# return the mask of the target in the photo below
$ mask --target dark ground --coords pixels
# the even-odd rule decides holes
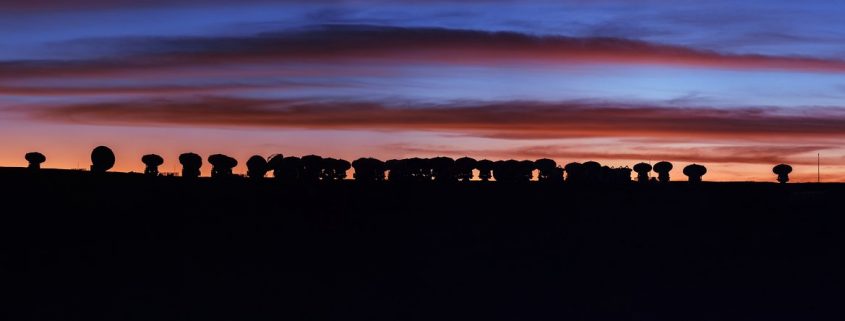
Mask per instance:
[[[845,184],[812,184],[716,183],[585,187],[537,184],[511,186],[493,183],[403,185],[391,184],[363,185],[352,182],[311,185],[285,185],[269,180],[188,181],[169,177],[151,178],[127,174],[109,174],[98,178],[82,172],[44,171],[35,176],[21,169],[0,169],[2,268],[7,290],[14,297],[3,310],[7,320],[629,320],[842,320],[845,284],[843,265],[843,224]]]

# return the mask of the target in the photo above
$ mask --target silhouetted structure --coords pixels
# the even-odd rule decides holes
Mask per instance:
[[[281,154],[273,154],[267,162],[267,167],[273,171],[273,176],[278,179],[282,178],[283,172],[283,162],[284,156]]]
[[[146,166],[144,174],[150,176],[158,176],[159,172],[158,167],[164,163],[164,159],[160,156],[155,154],[150,154],[142,156],[141,160]]]
[[[303,166],[302,161],[299,157],[292,156],[288,156],[281,159],[279,165],[279,170],[277,171],[274,170],[274,177],[282,181],[288,182],[292,182],[301,180],[303,170]]]
[[[264,157],[258,155],[254,155],[248,159],[246,163],[247,169],[247,176],[252,179],[259,179],[264,178],[266,174],[269,169],[268,162]]]
[[[396,182],[425,182],[432,181],[434,169],[433,168],[435,162],[431,159],[415,158],[396,160],[390,160],[385,163],[385,169],[388,170],[388,180]],[[446,163],[452,163],[448,160],[444,159],[445,160],[438,160],[441,164]],[[449,171],[447,168],[443,170]],[[448,175],[446,172],[442,174]]]
[[[179,161],[182,166],[182,177],[187,178],[195,178],[199,177],[201,173],[200,169],[202,165],[202,158],[198,155],[194,153],[184,153],[179,156]]]
[[[638,182],[643,183],[647,183],[649,180],[649,174],[652,170],[652,166],[650,164],[646,163],[638,163],[633,167],[633,171],[638,173],[638,177],[637,178]]]
[[[573,183],[580,183],[585,181],[583,164],[576,162],[572,162],[565,165],[564,169],[566,173],[566,181]]]
[[[91,166],[91,172],[96,173],[103,173],[107,171],[113,167],[115,163],[115,156],[113,152],[110,148],[103,146],[98,146],[92,151],[91,156],[92,165]]]
[[[689,178],[689,182],[702,182],[702,176],[706,174],[707,170],[704,166],[696,164],[692,164],[684,167],[683,173]]]
[[[42,154],[38,152],[30,152],[26,154],[25,153],[25,158],[28,162],[29,163],[27,168],[31,170],[38,170],[41,168],[41,164],[45,162],[46,161],[46,157]]]
[[[478,162],[475,159],[467,157],[462,157],[455,160],[455,174],[457,179],[463,182],[469,182],[473,177],[473,171],[476,167]]]
[[[319,181],[323,170],[323,158],[319,156],[315,155],[309,155],[301,157],[301,175],[300,179],[305,182],[313,183]]]
[[[492,172],[495,164],[492,160],[482,159],[476,163],[476,167],[479,171],[479,179],[485,182],[489,181],[493,177]]]
[[[26,288],[12,284],[10,290],[22,296],[28,316],[4,318],[10,320],[82,319],[90,314],[105,320],[127,319],[160,320],[176,314],[199,320],[397,320],[414,308],[412,319],[437,320],[460,309],[458,318],[489,320],[630,320],[632,308],[639,319],[674,320],[733,320],[756,315],[765,320],[836,320],[841,309],[839,298],[842,263],[845,184],[798,184],[793,186],[746,182],[717,183],[615,184],[628,181],[625,168],[601,167],[602,186],[538,183],[384,183],[384,164],[372,158],[356,161],[356,179],[373,182],[322,182],[340,174],[341,161],[323,157],[321,184],[289,184],[266,180],[149,178],[142,175],[118,173],[97,176],[74,170],[43,170],[31,174],[27,169],[0,167],[0,187],[4,211],[0,218],[10,268],[23,256],[24,269],[17,271]],[[187,157],[198,169],[208,155]]]
[[[431,161],[427,159],[416,157],[399,161],[400,167],[399,165],[400,170],[404,171],[404,174],[399,176],[417,182],[426,182],[432,180],[432,170]]]
[[[587,161],[582,164],[583,175],[585,182],[592,184],[602,181],[602,165],[595,161]]]
[[[519,161],[520,165],[519,172],[520,180],[525,180],[529,181],[533,178],[534,170],[536,170],[536,167],[533,161],[529,160],[521,160],[523,161]]]
[[[631,182],[631,176],[632,170],[627,167],[613,167],[603,166],[601,169],[601,173],[600,182],[606,184],[622,184]]]
[[[431,167],[431,174],[434,180],[437,182],[445,183],[457,181],[457,176],[455,170],[455,160],[451,158],[447,157],[436,157],[428,161]]]
[[[509,160],[505,161],[498,161],[494,163],[493,170],[493,175],[497,182],[510,183],[522,183],[529,182],[532,177],[534,168],[535,170],[533,161],[526,161]]]
[[[537,181],[559,183],[564,182],[588,184],[616,184],[630,182],[632,170],[638,173],[637,181],[641,183],[658,181],[669,182],[673,165],[665,160],[652,165],[638,162],[633,168],[603,166],[595,161],[567,163],[565,167],[559,166],[554,159],[543,158],[535,161],[525,160],[502,160],[494,162],[486,159],[478,161],[469,157],[461,157],[456,160],[448,157],[393,159],[385,162],[372,158],[361,158],[352,163],[342,159],[326,158],[316,155],[297,157],[285,157],[281,154],[275,154],[266,159],[259,155],[251,156],[246,164],[248,177],[261,180],[271,169],[275,178],[281,181],[314,183],[322,181],[341,181],[347,178],[347,171],[355,167],[355,180],[369,182],[388,180],[392,182],[467,182],[473,179],[475,169],[481,181],[489,181],[493,178],[500,183],[523,183],[531,180],[537,170]],[[211,178],[234,176],[232,170],[239,164],[236,159],[220,154],[215,154],[208,157],[207,161],[212,164]],[[91,172],[102,173],[114,167],[115,155],[108,147],[99,146],[92,151]],[[182,176],[186,178],[195,178],[201,175],[202,158],[193,152],[179,155],[179,162],[183,165]],[[146,166],[144,174],[150,176],[160,176],[158,168],[165,160],[157,154],[147,154],[140,159]],[[702,165],[693,164],[683,169],[691,182],[699,182],[707,170]],[[38,169],[47,158],[35,151],[25,155],[31,169]],[[778,182],[788,183],[788,174],[793,170],[789,165],[781,164],[773,167],[773,172],[778,175]],[[648,176],[651,170],[658,173],[657,179]]]
[[[662,161],[657,163],[653,166],[653,170],[658,173],[658,180],[663,183],[670,182],[670,172],[673,168],[673,166],[670,162]]]
[[[385,168],[388,173],[387,179],[392,182],[406,181],[410,179],[406,177],[410,175],[403,169],[405,162],[404,160],[391,159],[383,163]],[[355,167],[354,163],[353,161],[353,167]],[[357,168],[356,171],[357,174]]]
[[[325,181],[340,181],[346,179],[347,175],[347,171],[351,168],[351,164],[347,161],[342,159],[326,158],[322,158],[322,169],[321,179]]]
[[[534,161],[534,165],[539,172],[538,175],[538,181],[543,182],[562,182],[564,170],[560,167],[556,165],[558,164],[553,160],[544,158]]]
[[[221,178],[228,177],[232,176],[233,172],[232,173],[233,168],[237,166],[238,163],[236,159],[222,154],[214,154],[209,156],[207,160],[212,165],[211,174],[211,178]]]
[[[365,182],[378,182],[384,180],[385,163],[380,160],[373,158],[359,158],[351,163],[351,166],[355,169],[354,178],[356,181]]]
[[[780,164],[773,167],[773,173],[777,174],[777,181],[783,184],[788,183],[789,179],[788,175],[793,171],[793,169],[790,165],[784,164]]]

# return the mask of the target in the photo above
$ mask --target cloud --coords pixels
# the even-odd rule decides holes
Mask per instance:
[[[224,66],[300,63],[366,64],[448,64],[465,65],[488,64],[494,65],[511,64],[642,64],[709,68],[827,72],[845,73],[845,61],[803,57],[753,55],[734,55],[683,47],[616,38],[587,37],[537,36],[512,32],[494,32],[433,28],[407,28],[360,25],[325,25],[317,27],[248,36],[194,37],[157,37],[83,40],[73,46],[86,45],[113,54],[107,58],[75,60],[9,61],[0,64],[0,79],[110,74],[187,67],[219,68]]]
[[[43,85],[37,86],[0,86],[0,95],[21,96],[78,96],[101,95],[178,95],[205,94],[215,94],[239,92],[251,90],[266,90],[271,89],[275,91],[330,86],[326,85],[276,81],[278,82],[252,83],[226,83],[220,84],[186,85],[165,84],[157,85],[141,85],[133,86],[129,85],[117,86],[47,86]],[[341,85],[330,85],[335,88]]]
[[[297,99],[257,99],[233,97],[203,97],[199,98],[168,98],[58,105],[26,106],[12,109],[39,120],[92,124],[207,126],[318,129],[455,132],[475,136],[514,139],[541,139],[602,137],[722,139],[791,140],[805,138],[832,139],[845,137],[845,108],[732,108],[670,107],[589,101],[574,101],[551,103],[527,101],[493,102],[456,102],[447,104],[383,103],[368,101],[345,101]]]
[[[34,12],[60,10],[80,10],[103,9],[124,9],[154,7],[169,7],[190,6],[214,4],[219,5],[229,2],[225,0],[76,0],[72,1],[52,0],[27,1],[9,0],[0,0],[0,5],[5,11],[16,12],[20,11],[25,12]],[[295,3],[291,0],[242,0],[242,2],[248,2],[253,4],[260,3],[284,2]],[[340,2],[337,0],[317,0],[318,3],[335,3]]]
[[[837,146],[823,145],[739,145],[692,147],[672,147],[662,146],[658,148],[645,145],[619,143],[597,146],[551,144],[499,149],[469,150],[465,148],[452,148],[448,146],[439,146],[395,144],[386,147],[392,150],[415,155],[448,155],[457,157],[464,155],[483,155],[503,159],[530,159],[549,158],[569,161],[602,160],[628,161],[659,160],[667,160],[677,162],[713,164],[714,163],[766,164],[789,163],[795,165],[816,165],[815,158],[806,158],[804,154],[835,149]]]
[[[826,150],[835,148],[833,146],[815,145],[776,146],[740,145],[738,146],[718,146],[679,148],[675,147],[649,148],[640,148],[628,151],[606,151],[602,152],[590,151],[580,151],[576,148],[556,146],[541,146],[518,149],[515,153],[535,158],[546,157],[576,159],[606,159],[629,160],[669,160],[683,162],[706,163],[733,163],[754,164],[787,163],[802,165],[815,164],[815,162],[804,158],[801,154]]]
[[[0,95],[57,96],[88,95],[129,94],[183,94],[221,92],[225,91],[252,88],[252,86],[224,85],[194,86],[165,86],[122,86],[100,87],[58,87],[32,86],[0,87]]]
[[[84,9],[103,8],[107,9],[122,8],[155,7],[218,4],[232,4],[230,0],[76,0],[72,1],[56,0],[22,1],[16,0],[0,0],[0,5],[6,10],[20,10],[31,11],[65,9]],[[309,4],[330,5],[360,5],[397,4],[394,0],[311,0]],[[302,4],[302,0],[240,0],[237,5],[266,3],[275,4]],[[402,0],[401,4],[412,5],[424,5],[430,3],[437,3],[444,4],[455,3],[455,0]],[[535,2],[535,4],[550,3],[559,3],[586,4],[585,0],[557,0],[551,1],[544,0]],[[512,0],[478,0],[473,2],[490,4],[503,3],[512,3]],[[608,1],[602,0],[608,3],[619,2],[619,0]],[[651,2],[660,0],[641,1],[642,2]],[[589,2],[599,2],[594,0]]]

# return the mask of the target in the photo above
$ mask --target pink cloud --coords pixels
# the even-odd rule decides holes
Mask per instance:
[[[88,40],[82,43],[93,46],[120,48],[121,54],[109,58],[71,61],[14,61],[0,64],[0,79],[94,75],[106,75],[183,68],[219,68],[223,66],[286,63],[384,64],[395,63],[476,65],[481,64],[499,65],[504,64],[635,64],[751,70],[778,70],[845,73],[845,61],[805,57],[727,54],[685,47],[614,38],[580,38],[556,36],[536,36],[510,32],[492,32],[431,28],[407,28],[368,26],[325,26],[318,28],[241,37],[181,37],[109,39]]]
[[[821,138],[828,139],[845,136],[845,108],[817,108],[801,109],[799,113],[788,109],[772,108],[705,108],[695,107],[673,108],[657,106],[582,102],[547,103],[520,101],[489,103],[421,104],[387,105],[375,102],[302,100],[271,100],[225,97],[206,97],[195,99],[157,99],[43,106],[27,106],[14,109],[36,119],[70,123],[140,125],[218,126],[270,128],[333,129],[454,132],[475,136],[517,139],[536,139],[601,137],[725,139],[763,139],[768,140],[806,138]]]

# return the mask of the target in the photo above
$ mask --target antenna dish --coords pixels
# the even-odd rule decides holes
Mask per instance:
[[[42,154],[38,152],[31,152],[26,154],[25,153],[25,158],[29,163],[28,168],[36,170],[41,168],[41,163],[43,163],[46,161],[46,157]]]
[[[658,180],[665,183],[670,181],[670,172],[673,168],[672,163],[666,161],[662,161],[657,163],[653,166],[653,170],[658,173]]]
[[[638,181],[644,183],[648,182],[649,177],[649,173],[651,172],[653,167],[650,164],[646,163],[639,163],[635,165],[634,164],[633,170],[638,173]]]
[[[97,173],[103,173],[107,171],[113,167],[115,163],[115,156],[112,150],[105,146],[98,146],[92,151],[91,158],[92,163],[91,167],[91,171]]]
[[[202,165],[202,158],[198,155],[194,153],[184,153],[179,156],[179,162],[183,167],[182,176],[186,178],[195,178],[200,176],[200,169]]]
[[[702,182],[702,176],[706,174],[708,170],[704,166],[696,164],[692,164],[685,167],[683,171],[684,174],[689,177],[689,182]]]
[[[789,177],[788,176],[793,170],[793,169],[790,165],[784,164],[780,164],[773,167],[773,173],[777,174],[778,175],[777,179],[780,183],[784,184],[788,182],[789,181]]]
[[[158,166],[162,165],[164,161],[162,157],[158,155],[154,154],[143,155],[141,161],[146,165],[145,172],[146,175],[154,176],[158,176],[159,172],[158,170]]]

